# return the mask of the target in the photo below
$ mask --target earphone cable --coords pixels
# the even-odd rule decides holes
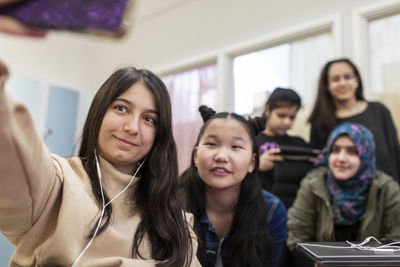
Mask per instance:
[[[97,224],[96,228],[92,237],[84,248],[75,260],[72,266],[73,267],[77,266],[77,264],[88,249],[91,245],[93,241],[96,236],[99,229],[105,212],[105,208],[113,201],[129,188],[137,174],[140,169],[146,160],[148,155],[143,160],[138,167],[135,172],[127,186],[120,192],[116,195],[109,201],[105,204],[104,191],[103,192],[102,181],[102,177],[96,150],[94,151],[95,155],[96,165],[100,186],[100,188],[102,199],[102,208],[100,217]]]

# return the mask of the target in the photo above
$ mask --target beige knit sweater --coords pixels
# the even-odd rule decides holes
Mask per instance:
[[[80,159],[76,157],[65,159],[51,154],[44,145],[39,135],[35,132],[32,120],[25,106],[14,100],[0,88],[0,226],[0,230],[9,241],[17,247],[10,261],[10,266],[71,266],[74,261],[88,242],[87,236],[99,217],[100,209],[96,203],[88,177],[82,166]],[[131,255],[133,239],[140,218],[125,193],[113,202],[113,215],[110,224],[106,230],[95,238],[92,244],[80,261],[78,266],[154,266],[157,262],[151,259],[148,239],[141,243],[140,252],[146,259],[132,259]],[[120,172],[104,159],[100,158],[101,176],[122,184],[129,180],[130,176]],[[192,232],[193,240],[193,257],[192,266],[200,266],[196,257],[197,243]],[[187,214],[189,224],[193,223],[192,215]]]

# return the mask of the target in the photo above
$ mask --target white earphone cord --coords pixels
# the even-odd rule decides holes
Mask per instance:
[[[118,197],[129,188],[141,167],[144,163],[147,158],[147,154],[144,159],[140,164],[135,172],[127,186],[120,192],[116,195],[109,201],[105,204],[104,191],[103,193],[102,180],[101,173],[99,164],[96,151],[95,150],[95,154],[96,166],[99,179],[101,193],[102,199],[102,210],[96,228],[92,237],[84,248],[75,260],[72,266],[73,267],[75,267],[87,250],[91,245],[93,241],[96,236],[101,224],[104,215],[105,209],[110,203]]]
[[[311,244],[307,243],[307,246],[321,247],[332,248],[342,248],[351,249],[355,248],[361,250],[367,250],[379,252],[396,252],[400,251],[400,242],[394,242],[387,244],[382,244],[379,240],[372,236],[369,236],[362,242],[358,244],[351,243],[350,241],[345,241],[351,246],[335,246],[329,245],[315,244]],[[370,242],[372,240],[371,239],[375,241],[379,244],[381,245],[378,246],[369,246],[365,245]]]

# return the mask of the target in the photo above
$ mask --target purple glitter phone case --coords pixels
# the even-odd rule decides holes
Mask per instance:
[[[123,21],[126,10],[130,4],[128,0],[27,0],[0,8],[0,14],[11,16],[29,25],[40,28],[51,29],[64,29],[76,31],[99,31],[113,33],[117,34],[123,32]]]

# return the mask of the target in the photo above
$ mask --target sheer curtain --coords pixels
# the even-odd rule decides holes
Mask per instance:
[[[295,122],[289,134],[297,135],[300,136],[306,140],[309,140],[310,125],[307,122],[308,116],[310,115],[315,99],[317,92],[319,75],[322,67],[326,62],[332,59],[334,54],[333,49],[333,39],[331,33],[325,33],[292,42],[290,48],[290,86],[298,92],[302,98],[302,107],[299,111]]]
[[[300,40],[291,43],[290,58],[290,84],[301,96],[304,104],[313,104],[317,92],[318,80],[321,69],[324,64],[333,57],[333,40],[330,33],[326,33]]]
[[[199,112],[198,111],[199,106],[203,104],[215,109],[217,102],[217,88],[216,65],[210,65],[201,67],[163,77],[162,78],[167,87],[171,97],[173,117],[173,129],[174,135],[177,145],[179,165],[179,170],[181,174],[190,164],[192,151],[200,128],[203,123]]]

